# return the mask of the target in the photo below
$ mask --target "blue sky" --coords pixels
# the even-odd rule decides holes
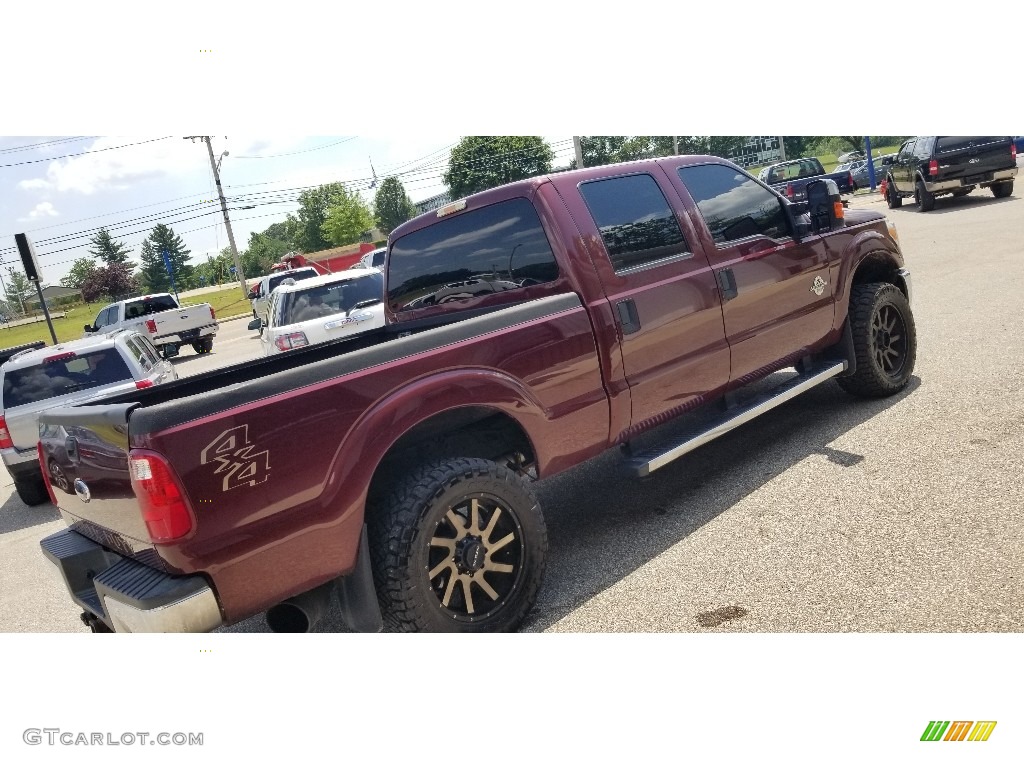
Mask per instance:
[[[182,236],[195,264],[227,247],[228,241],[205,143],[188,141],[180,135],[90,136],[0,136],[0,179],[5,192],[0,199],[0,261],[5,275],[9,266],[20,266],[12,235],[25,231],[34,242],[46,282],[58,282],[77,258],[88,255],[89,238],[103,225],[136,256],[143,241],[156,222],[167,223]],[[245,249],[251,232],[263,230],[298,209],[297,196],[302,189],[338,180],[372,200],[372,176],[397,175],[415,202],[445,190],[441,178],[458,135],[411,133],[404,137],[330,136],[212,136],[215,159],[227,150],[219,169],[230,212],[237,248]],[[572,155],[571,136],[546,136],[556,153],[556,164],[567,164]]]

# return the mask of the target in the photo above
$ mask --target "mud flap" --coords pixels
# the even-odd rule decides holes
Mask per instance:
[[[380,632],[383,628],[383,621],[374,585],[369,550],[367,528],[364,523],[360,539],[358,556],[356,566],[352,573],[337,580],[337,593],[342,617],[346,625],[355,632]]]

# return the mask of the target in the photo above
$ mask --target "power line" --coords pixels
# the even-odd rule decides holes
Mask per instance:
[[[99,138],[95,136],[79,136],[60,139],[50,140],[22,146],[0,149],[0,154],[5,154],[26,151],[34,149],[78,141],[83,140]]]
[[[267,159],[281,157],[285,157],[317,151],[342,144],[357,138],[355,135],[334,143],[313,148],[294,152],[263,156],[250,156],[230,155],[236,159]]]
[[[51,162],[55,160],[63,159],[119,149],[166,140],[173,137],[167,137],[152,139],[123,145],[96,150],[91,150],[83,152],[70,154],[15,163],[0,165],[0,168],[10,167],[43,162]]]

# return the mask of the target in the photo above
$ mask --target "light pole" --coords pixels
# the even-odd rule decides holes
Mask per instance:
[[[221,154],[220,159],[215,160],[210,136],[188,136],[184,139],[194,140],[198,138],[204,141],[207,146],[212,169],[223,214],[229,242],[233,257],[236,273],[243,296],[247,297],[247,288],[242,267],[232,231],[226,202],[223,192],[219,173],[220,161],[229,153],[225,152]]]

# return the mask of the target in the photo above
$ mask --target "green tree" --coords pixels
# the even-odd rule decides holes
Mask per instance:
[[[323,236],[331,245],[338,246],[358,242],[362,234],[374,226],[373,215],[367,205],[357,193],[348,191],[339,183],[340,189],[331,194],[331,202],[322,229]]]
[[[27,278],[23,271],[17,270],[13,267],[8,267],[8,277],[6,281],[6,297],[8,302],[11,307],[18,309],[21,313],[25,313],[25,301],[31,297],[34,291],[31,283]]]
[[[389,177],[384,179],[375,196],[374,202],[375,220],[377,226],[385,236],[389,235],[393,229],[413,217],[416,212],[415,207],[407,195],[403,185],[396,177]]]
[[[282,256],[293,250],[292,246],[287,242],[270,236],[265,233],[251,233],[248,248],[241,256],[242,266],[247,279],[269,273],[273,264],[279,261]]]
[[[309,190],[304,190],[299,196],[300,207],[297,218],[293,217],[295,228],[292,238],[296,249],[305,253],[312,253],[330,248],[332,243],[323,230],[329,211],[337,201],[347,194],[343,183],[334,182]]]
[[[443,181],[448,187],[453,198],[458,198],[507,183],[550,172],[553,155],[551,148],[540,136],[470,136],[463,138],[451,152],[448,169],[443,176]]]
[[[73,264],[66,275],[62,278],[61,283],[64,287],[80,289],[87,279],[96,271],[98,267],[95,261],[88,257],[79,257]]]
[[[141,280],[146,290],[165,292],[170,290],[171,282],[164,265],[162,254],[166,251],[173,269],[175,286],[180,291],[194,286],[195,282],[193,274],[194,268],[187,263],[191,252],[186,249],[182,240],[171,228],[163,224],[157,224],[144,242],[140,255],[141,267]]]
[[[115,264],[127,264],[130,260],[130,251],[124,244],[114,240],[108,231],[101,227],[89,243],[93,247],[88,251],[91,255],[108,265]]]
[[[296,249],[296,245],[295,238],[299,228],[299,222],[297,218],[290,213],[284,222],[278,222],[271,225],[260,234],[264,237],[285,243],[288,246],[286,252]]]

